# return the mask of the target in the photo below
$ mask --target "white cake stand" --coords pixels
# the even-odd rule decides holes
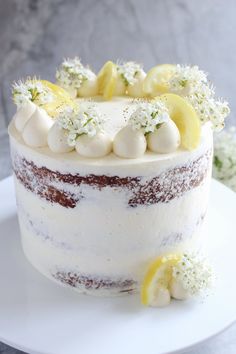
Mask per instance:
[[[73,354],[77,353],[86,354],[152,354],[177,352],[200,343],[224,330],[236,320],[236,285],[234,271],[235,267],[236,233],[236,195],[221,184],[213,180],[209,217],[209,229],[210,256],[215,266],[218,279],[212,294],[203,300],[183,302],[174,302],[168,307],[161,309],[155,309],[142,307],[139,300],[139,296],[128,296],[117,298],[96,298],[78,294],[69,289],[61,287],[40,275],[25,259],[21,249],[17,219],[13,183],[12,178],[8,178],[0,183],[0,326],[0,341],[27,352],[41,354]]]

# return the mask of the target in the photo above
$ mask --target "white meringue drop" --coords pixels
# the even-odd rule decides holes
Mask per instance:
[[[133,130],[131,126],[127,125],[118,132],[115,137],[113,143],[113,150],[116,155],[123,158],[137,158],[141,156],[145,153],[147,144],[146,141],[144,134],[141,131],[137,130]]]
[[[75,148],[70,146],[69,146],[67,142],[66,130],[61,127],[56,121],[50,129],[48,133],[47,141],[49,146],[50,150],[56,153],[64,153],[72,151]]]
[[[102,132],[98,132],[95,136],[91,137],[85,134],[79,137],[76,142],[76,146],[75,147],[77,152],[82,156],[86,157],[95,158],[102,157],[107,155],[111,152],[112,148],[112,142],[110,138],[106,133]]]
[[[172,298],[179,300],[185,300],[190,297],[189,296],[188,292],[184,289],[182,284],[174,278],[171,280],[170,287],[170,293]]]
[[[155,307],[164,307],[170,304],[171,296],[170,298],[170,293],[168,289],[162,286],[157,286],[157,287],[155,290],[155,295],[150,303],[150,306]]]
[[[114,89],[113,96],[122,96],[126,94],[127,87],[126,86],[124,81],[120,75],[118,75],[116,81],[115,87]]]
[[[87,97],[96,96],[98,93],[98,83],[96,75],[94,73],[94,77],[90,79],[84,80],[81,86],[78,90],[78,96],[81,97]]]
[[[135,77],[137,79],[133,85],[129,85],[128,88],[128,95],[132,97],[137,97],[137,98],[141,97],[145,97],[145,94],[143,90],[143,82],[146,76],[146,73],[142,70],[140,70]]]
[[[24,127],[22,134],[23,139],[26,144],[32,147],[42,147],[47,146],[47,140],[48,132],[52,125],[53,125],[53,121],[46,112],[46,111],[37,107],[35,111]]]
[[[25,125],[35,111],[37,107],[33,102],[29,101],[25,104],[25,105],[19,108],[13,117],[13,121],[14,119],[16,129],[20,132],[22,132]]]
[[[170,119],[166,122],[162,123],[160,127],[155,131],[151,133],[148,134],[147,139],[148,146],[149,150],[150,150],[157,153],[170,153],[174,151],[179,147],[180,143],[180,134],[178,129],[174,122]]]

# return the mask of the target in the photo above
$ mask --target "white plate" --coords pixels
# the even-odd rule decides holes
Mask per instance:
[[[144,354],[173,353],[193,346],[215,335],[225,329],[236,320],[236,287],[235,276],[231,272],[235,269],[236,229],[236,197],[233,192],[217,182],[213,180],[210,207],[210,228],[209,232],[210,254],[217,271],[218,278],[216,287],[211,295],[203,300],[184,302],[174,302],[168,307],[161,309],[144,308],[140,305],[139,296],[129,296],[117,298],[96,298],[78,294],[69,289],[58,286],[42,276],[26,261],[21,250],[12,178],[8,178],[0,183],[0,333],[0,340],[12,346],[30,353],[71,354],[79,353],[84,354]]]

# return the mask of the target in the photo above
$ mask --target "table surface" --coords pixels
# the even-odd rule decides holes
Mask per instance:
[[[236,101],[234,97],[236,89],[236,52],[235,39],[236,25],[235,16],[236,4],[235,0],[227,0],[227,7],[225,0],[204,0],[199,7],[199,0],[122,0],[118,2],[114,0],[88,0],[84,1],[74,0],[53,0],[46,2],[42,0],[10,0],[6,2],[0,1],[0,40],[1,44],[0,61],[0,180],[11,174],[11,169],[7,131],[7,125],[14,111],[10,96],[10,83],[22,77],[35,74],[43,78],[54,79],[55,69],[64,57],[72,57],[78,54],[85,63],[90,63],[95,70],[99,69],[107,59],[115,60],[119,59],[134,60],[144,63],[146,70],[157,63],[165,62],[174,63],[196,63],[202,68],[211,73],[210,77],[215,84],[219,95],[229,98],[232,112],[236,110]],[[236,324],[225,332],[185,354],[236,354]],[[21,352],[0,343],[0,354],[17,354]],[[232,124],[235,120],[233,113],[230,120]]]

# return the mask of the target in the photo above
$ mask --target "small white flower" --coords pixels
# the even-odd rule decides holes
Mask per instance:
[[[117,64],[117,71],[118,73],[124,81],[124,82],[126,86],[130,85],[134,85],[136,83],[137,79],[136,77],[138,73],[142,70],[142,66],[141,65],[131,61],[128,62]]]
[[[204,258],[200,257],[196,254],[183,254],[180,261],[173,268],[173,272],[172,274],[175,279],[180,282],[185,290],[192,296],[197,295],[207,289],[211,287],[213,280],[213,276],[212,269],[208,263]]]
[[[194,108],[198,116],[202,123],[209,121],[212,123],[213,128],[217,131],[223,130],[225,118],[227,117],[230,112],[230,110],[227,102],[222,100],[217,100],[213,97],[204,95],[204,92],[196,92],[191,95],[186,97],[190,103]]]
[[[214,148],[213,169],[213,177],[217,179],[223,183],[236,192],[236,131],[235,127],[231,127],[228,131],[222,131],[219,135],[215,136],[214,143]]]
[[[59,115],[57,119],[58,122],[61,127],[66,130],[67,134],[67,141],[70,146],[75,146],[77,138],[82,135],[86,134],[91,137],[96,135],[100,131],[102,130],[104,122],[100,114],[96,109],[94,105],[90,103],[81,103],[76,111],[67,106]]]
[[[128,124],[131,125],[134,130],[142,130],[144,134],[146,134],[152,132],[157,129],[158,125],[162,123],[167,121],[169,118],[168,111],[166,107],[163,102],[157,101],[155,102],[147,102],[141,103],[139,104],[137,109],[132,113],[130,118]]]
[[[188,66],[176,65],[176,68],[174,73],[171,77],[169,83],[172,92],[185,96],[194,92],[200,88],[201,90],[202,85],[206,85],[207,83],[207,74],[201,70],[199,70],[198,66]]]
[[[47,87],[43,86],[41,82],[34,78],[33,79],[29,78],[24,82],[22,81],[13,84],[12,95],[13,93],[13,99],[18,108],[24,106],[27,102],[31,101],[34,102],[39,105],[39,106],[52,101],[53,100],[53,96],[49,89]]]
[[[76,89],[80,88],[84,81],[93,79],[94,75],[94,74],[88,67],[84,67],[78,57],[73,58],[75,59],[67,59],[63,61],[59,68],[56,72],[56,78],[58,82],[62,87],[67,88],[67,89],[71,87]]]

